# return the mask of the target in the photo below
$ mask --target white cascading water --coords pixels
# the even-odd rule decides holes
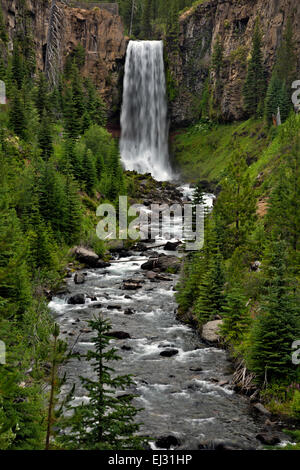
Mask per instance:
[[[122,162],[127,170],[135,170],[139,173],[151,173],[154,178],[160,181],[171,179],[172,173],[169,161],[168,144],[168,129],[166,87],[163,53],[163,41],[129,41],[126,57],[123,100],[121,119],[121,125],[122,129],[120,147]]]

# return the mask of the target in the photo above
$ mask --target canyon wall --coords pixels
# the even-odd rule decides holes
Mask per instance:
[[[297,52],[299,77],[300,80],[300,1],[290,0],[210,0],[190,9],[182,15],[180,19],[179,56],[177,61],[170,61],[170,68],[177,82],[175,98],[170,105],[170,111],[173,126],[186,125],[198,117],[201,98],[205,82],[208,77],[214,43],[219,34],[224,48],[224,62],[221,73],[222,89],[218,104],[221,117],[226,121],[238,120],[244,118],[242,91],[245,78],[256,18],[259,17],[263,36],[263,55],[266,72],[270,75],[285,26],[289,17],[292,19],[294,33],[295,47]]]
[[[118,112],[121,98],[122,80],[123,69],[127,44],[124,35],[124,30],[121,17],[105,9],[96,8],[88,9],[70,7],[67,1],[37,0],[27,0],[26,6],[36,51],[37,65],[40,70],[44,70],[47,56],[47,50],[49,38],[49,24],[51,20],[51,9],[55,3],[60,12],[59,21],[60,38],[59,51],[59,62],[58,67],[63,68],[67,57],[80,42],[85,49],[86,53],[84,66],[82,72],[84,76],[91,76],[108,106],[111,115]],[[20,0],[0,0],[7,26],[10,39],[10,48],[12,48],[12,42],[17,24],[20,20]]]

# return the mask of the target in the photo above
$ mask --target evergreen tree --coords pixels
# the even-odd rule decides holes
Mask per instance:
[[[256,116],[260,113],[263,102],[265,96],[266,84],[265,74],[263,64],[261,34],[259,23],[257,19],[254,32],[251,58],[248,65],[247,75],[243,90],[245,110],[249,116]]]
[[[52,134],[51,123],[48,116],[44,110],[44,112],[41,121],[38,133],[38,143],[41,150],[41,155],[44,160],[48,160],[50,157],[53,151]]]
[[[280,80],[276,72],[274,72],[270,81],[267,92],[265,102],[265,118],[270,125],[273,121],[274,116],[277,116],[278,108],[280,109],[281,119],[283,123],[288,117],[291,110],[291,100],[289,96],[287,91],[286,82]]]
[[[35,104],[37,108],[39,113],[40,119],[41,120],[46,111],[48,115],[50,111],[50,100],[48,86],[46,79],[44,74],[40,73],[38,79],[37,86],[37,90],[35,100]]]
[[[72,89],[71,87],[67,87],[64,99],[64,110],[65,132],[67,137],[73,140],[77,139],[81,131],[81,125],[82,127],[81,119],[78,119],[78,115]]]
[[[92,124],[96,124],[104,127],[106,124],[107,116],[107,112],[106,107],[101,98],[94,85],[90,79],[86,79],[85,86],[87,95],[86,106],[86,112],[89,116],[90,124],[89,126],[85,125],[85,131]]]
[[[83,176],[85,183],[85,188],[87,192],[89,195],[93,195],[93,193],[97,180],[97,173],[95,164],[94,157],[90,149],[87,149],[84,156],[83,165]]]
[[[142,19],[142,29],[143,39],[149,39],[151,38],[152,30],[152,0],[144,0],[143,6]]]
[[[64,232],[63,230],[64,237],[66,241],[71,244],[78,242],[79,237],[81,230],[81,226],[82,216],[77,186],[73,178],[69,167],[66,170],[65,191],[64,189],[65,196],[64,215],[63,220]]]
[[[22,55],[21,55],[19,43],[15,41],[14,44],[12,59],[12,76],[15,84],[18,90],[21,90],[24,81],[25,75],[23,59]]]
[[[226,303],[223,307],[223,323],[221,327],[221,331],[227,341],[232,344],[237,344],[238,342],[249,327],[250,323],[250,319],[249,310],[246,304],[247,304],[246,299],[242,292],[241,288],[235,287],[227,294],[226,299]]]
[[[291,346],[294,340],[300,336],[300,311],[288,276],[286,262],[286,248],[284,242],[276,240],[270,243],[266,255],[266,266],[265,270],[266,282],[266,290],[260,311],[254,323],[251,338],[251,352],[249,360],[250,367],[256,374],[258,379],[261,383],[270,384],[276,381],[284,381],[288,384],[297,378],[297,367],[292,363],[291,356],[292,353]]]
[[[247,172],[247,167],[245,158],[237,149],[233,154],[232,159],[225,173],[225,175],[221,183],[222,191],[217,201],[215,211],[219,221],[219,225],[223,233],[223,242],[222,251],[227,256],[234,247],[237,247],[244,243],[248,230],[252,227],[256,217],[256,201],[249,176]]]
[[[224,304],[224,296],[223,292],[224,288],[224,274],[222,264],[222,257],[220,253],[216,253],[209,261],[209,268],[203,275],[198,290],[198,296],[194,307],[194,311],[197,317],[199,324],[201,325],[208,321],[213,320],[215,316],[220,315]]]
[[[20,222],[14,210],[13,209],[1,210],[0,223],[0,317],[10,318],[22,316],[32,300],[29,274],[24,255],[24,249],[26,253],[27,247],[23,240],[23,235],[20,226]]]
[[[26,124],[25,113],[24,102],[21,91],[16,88],[13,88],[10,106],[9,111],[9,122],[12,129],[20,138],[24,139],[26,135],[26,130],[27,126]]]
[[[168,8],[166,28],[166,36],[167,46],[170,53],[176,53],[178,49],[179,29],[179,11],[178,0],[172,0],[168,2]]]
[[[288,18],[285,30],[283,36],[282,41],[278,50],[275,68],[275,71],[282,83],[285,82],[288,90],[290,90],[292,82],[296,79],[296,64],[297,66],[296,48],[291,18]]]
[[[111,330],[110,324],[100,316],[88,323],[96,334],[93,340],[95,347],[95,351],[89,351],[85,357],[91,363],[96,376],[96,380],[81,377],[81,383],[87,391],[89,398],[89,402],[72,408],[74,414],[66,423],[68,431],[61,439],[63,443],[68,449],[95,450],[133,450],[141,449],[145,441],[144,437],[138,437],[136,433],[140,426],[133,421],[138,411],[131,403],[133,396],[129,394],[116,396],[117,390],[126,390],[132,383],[131,376],[117,376],[112,379],[113,368],[109,365],[112,361],[121,360],[114,348],[108,349],[110,338],[109,334]]]
[[[273,121],[273,117],[277,115],[278,107],[280,103],[280,98],[282,83],[276,73],[274,73],[268,86],[265,102],[265,118],[270,125]]]

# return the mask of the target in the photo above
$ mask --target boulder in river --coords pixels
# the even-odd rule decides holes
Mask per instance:
[[[106,268],[111,266],[111,263],[106,262],[102,260],[98,260],[97,265],[94,267],[101,269]]]
[[[122,309],[121,305],[116,305],[112,304],[114,305],[108,305],[107,308],[109,310],[120,310]]]
[[[123,289],[128,290],[136,290],[142,288],[143,286],[144,281],[143,280],[139,280],[132,279],[124,281],[123,282]]]
[[[171,241],[167,242],[165,246],[164,245],[164,250],[167,251],[176,251],[181,242],[177,241],[179,242],[169,242]]]
[[[262,444],[267,445],[273,446],[280,443],[281,441],[281,440],[278,435],[271,433],[261,433],[256,436],[256,437]]]
[[[215,320],[207,323],[203,326],[202,331],[202,338],[209,343],[219,343],[220,339],[220,336],[219,329],[222,324],[222,320]]]
[[[271,412],[264,407],[262,403],[255,403],[253,406],[254,409],[260,413],[266,416],[270,416],[271,414]]]
[[[176,355],[180,352],[176,349],[167,349],[165,350],[160,352],[160,356],[165,357],[171,357]]]
[[[121,331],[113,331],[109,333],[109,336],[115,339],[121,340],[126,339],[130,339],[131,337],[129,333]]]
[[[68,299],[68,304],[72,305],[76,305],[85,304],[85,295],[80,293],[72,296]]]
[[[135,314],[135,310],[131,308],[127,308],[124,312],[125,315],[131,315]]]
[[[161,448],[162,449],[169,449],[172,447],[177,447],[180,445],[180,441],[174,436],[172,435],[168,435],[170,436],[163,436],[158,438],[155,443],[157,447]]]
[[[76,273],[74,277],[74,280],[75,284],[80,285],[80,284],[84,284],[85,282],[85,278],[84,274],[80,273]]]
[[[159,269],[160,271],[164,271],[171,270],[177,273],[180,267],[181,261],[178,257],[174,256],[172,256],[162,255],[157,258],[153,258],[149,259],[146,263],[142,264],[141,269],[145,270],[152,271],[155,269]]]
[[[74,251],[75,258],[81,263],[83,263],[85,266],[94,268],[98,266],[99,256],[93,251],[83,247],[75,247],[73,251]]]

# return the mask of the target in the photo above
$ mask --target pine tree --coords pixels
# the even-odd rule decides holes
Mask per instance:
[[[291,100],[288,94],[285,80],[283,82],[279,79],[276,70],[272,75],[268,88],[265,101],[265,117],[269,125],[273,122],[274,115],[276,117],[279,107],[282,121],[283,123],[288,117],[291,110]]]
[[[250,367],[255,373],[260,383],[270,384],[279,381],[283,381],[287,384],[292,382],[297,376],[297,368],[292,362],[291,357],[292,351],[291,347],[294,340],[300,336],[300,313],[292,285],[288,276],[286,262],[286,247],[284,242],[275,240],[271,242],[267,250],[265,264],[266,290],[260,311],[254,323],[251,338],[251,348],[249,362]]]
[[[245,110],[249,116],[257,116],[259,113],[265,96],[266,86],[265,72],[264,71],[262,53],[261,31],[260,30],[259,22],[257,19],[254,32],[251,58],[248,65],[247,75],[243,90]]]
[[[226,298],[226,302],[223,308],[223,323],[221,327],[221,331],[226,340],[232,344],[237,344],[241,338],[244,332],[246,332],[249,327],[250,323],[250,319],[249,308],[248,310],[246,299],[242,292],[241,288],[235,287],[227,294]]]
[[[139,425],[133,422],[138,411],[131,403],[133,396],[129,394],[116,396],[117,390],[126,390],[132,383],[131,376],[117,376],[112,378],[113,370],[110,363],[120,359],[115,348],[108,349],[110,338],[111,325],[100,316],[89,322],[89,325],[96,334],[93,340],[95,347],[95,351],[89,351],[85,357],[87,361],[91,362],[95,375],[95,379],[80,378],[83,386],[87,391],[89,398],[89,402],[72,408],[74,414],[65,424],[69,431],[60,439],[68,449],[93,450],[135,450],[143,448],[145,438],[136,436],[136,433],[139,429]]]
[[[171,2],[168,2],[168,10],[166,28],[166,36],[167,46],[170,53],[176,53],[178,49],[179,27],[179,11],[178,0],[171,0]]]
[[[86,190],[89,195],[93,195],[93,193],[97,180],[97,173],[95,164],[94,157],[90,149],[87,149],[84,156],[83,163],[83,177],[85,184],[85,188]]]
[[[149,39],[151,38],[152,30],[152,0],[144,0],[143,6],[142,19],[142,29],[143,39]]]
[[[14,210],[13,209],[1,210],[0,223],[0,317],[10,318],[21,317],[24,313],[27,307],[31,304],[32,298],[29,274],[28,269],[24,255],[27,249],[20,226],[20,222]]]
[[[235,150],[232,156],[232,160],[225,172],[225,175],[221,183],[222,191],[217,201],[215,208],[216,215],[218,218],[220,228],[222,227],[223,237],[223,242],[222,251],[226,257],[233,248],[243,244],[248,231],[253,225],[256,218],[256,199],[252,188],[251,181],[247,172],[247,167],[245,159],[240,150]]]
[[[39,147],[41,150],[41,155],[44,160],[48,160],[52,154],[53,150],[52,135],[51,123],[45,111],[44,112],[41,121],[38,133],[38,141]]]
[[[18,90],[21,90],[24,81],[25,75],[23,59],[22,55],[21,55],[19,43],[15,41],[14,44],[12,59],[12,76],[15,84]]]
[[[277,115],[278,105],[279,107],[282,83],[276,73],[273,73],[270,83],[269,83],[265,101],[265,117],[268,123],[272,125],[273,117]]]
[[[292,82],[296,79],[297,73],[296,68],[297,62],[295,41],[294,40],[294,35],[291,18],[288,18],[285,30],[283,36],[282,41],[278,50],[276,62],[275,67],[275,71],[281,81],[286,83],[286,88],[290,91]]]
[[[106,107],[94,85],[90,79],[86,79],[85,86],[87,95],[86,104],[86,112],[89,116],[90,124],[87,128],[87,125],[84,130],[88,129],[91,124],[97,124],[104,127],[106,125],[107,117],[107,112]]]
[[[73,140],[77,139],[81,131],[82,124],[81,119],[78,119],[76,104],[74,99],[73,92],[71,87],[67,87],[64,99],[64,118],[65,124],[64,129],[67,137]]]
[[[286,82],[284,81],[281,88],[280,92],[280,96],[279,107],[281,114],[281,119],[282,123],[286,121],[292,109],[291,98],[290,98],[286,84]]]
[[[216,316],[221,314],[224,303],[224,296],[223,292],[224,288],[224,274],[222,264],[222,257],[220,253],[218,253],[211,257],[208,270],[203,275],[198,290],[198,296],[194,307],[194,311],[197,317],[199,324],[201,325],[208,321],[213,320]]]
[[[50,110],[50,100],[48,86],[46,79],[44,74],[40,73],[38,78],[37,85],[37,90],[35,100],[35,104],[37,108],[39,113],[40,119],[41,120],[44,114],[49,114]]]
[[[63,216],[63,234],[66,241],[70,244],[78,242],[79,237],[81,230],[82,213],[81,212],[80,199],[79,199],[77,186],[72,176],[70,168],[66,168],[65,187],[64,194],[65,192],[64,218]]]
[[[24,102],[21,91],[16,88],[13,88],[10,106],[9,111],[9,122],[12,129],[20,138],[24,139],[26,135],[26,130],[27,126],[26,124],[25,113]]]

